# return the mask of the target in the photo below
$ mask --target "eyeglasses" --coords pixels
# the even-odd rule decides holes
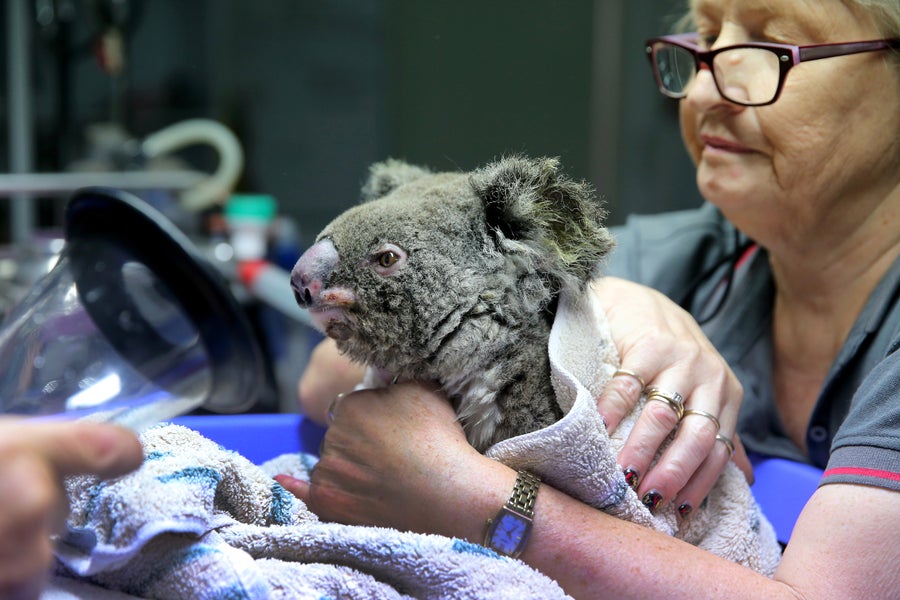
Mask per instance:
[[[697,44],[698,33],[687,33],[649,39],[646,43],[646,50],[660,91],[668,97],[681,98],[686,96],[688,88],[703,65],[708,67],[720,96],[731,102],[745,106],[762,106],[774,103],[780,94],[788,71],[801,62],[846,55],[900,47],[900,39],[888,39],[842,43],[834,43],[800,46],[771,43],[748,43],[707,50]]]

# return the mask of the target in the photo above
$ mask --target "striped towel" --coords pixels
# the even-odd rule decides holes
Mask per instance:
[[[56,596],[52,589],[44,598],[72,598],[65,590],[75,585],[92,587],[99,592],[83,597],[102,598],[108,589],[140,598],[179,599],[334,598],[567,598],[558,584],[524,564],[462,540],[384,529],[322,522],[270,476],[280,472],[304,478],[316,458],[306,455],[285,455],[259,467],[183,426],[164,424],[146,431],[141,437],[146,457],[143,466],[135,472],[106,482],[90,476],[71,477],[66,483],[71,506],[68,535],[57,544]]]

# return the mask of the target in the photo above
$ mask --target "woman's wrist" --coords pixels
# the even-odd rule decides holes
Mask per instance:
[[[439,516],[440,530],[435,532],[480,544],[484,543],[488,520],[493,518],[509,498],[516,480],[516,471],[497,461],[478,454],[474,461],[468,462],[448,478],[446,486],[441,486],[440,494],[444,507]],[[433,511],[428,522],[435,526]]]

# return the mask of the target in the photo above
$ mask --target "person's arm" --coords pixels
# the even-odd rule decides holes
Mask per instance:
[[[141,463],[143,456],[141,445],[133,433],[118,426],[79,422],[33,424],[17,418],[0,418],[0,598],[36,598],[40,594],[52,557],[52,534],[60,532],[64,526],[67,506],[62,480],[64,476],[91,473],[104,477],[116,476],[137,468]]]
[[[900,588],[900,551],[895,543],[900,529],[900,494],[863,486],[829,485],[817,491],[798,522],[790,545],[773,580],[671,537],[610,516],[581,503],[545,484],[537,494],[533,532],[521,559],[551,577],[575,598],[799,598],[889,597]],[[283,476],[278,479],[324,519],[347,523],[376,525],[453,536],[481,544],[487,522],[508,499],[516,472],[469,447],[452,409],[443,397],[417,384],[398,384],[390,388],[357,392],[347,396],[337,405],[334,423],[326,435],[320,462],[313,471],[310,485]]]

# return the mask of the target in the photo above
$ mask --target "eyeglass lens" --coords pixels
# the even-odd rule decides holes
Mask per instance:
[[[756,104],[767,103],[775,97],[779,85],[780,71],[778,54],[764,48],[733,48],[716,54],[713,60],[714,78],[720,94],[726,99],[743,104]],[[697,72],[697,64],[692,53],[688,50],[679,46],[663,43],[657,43],[652,50],[661,86],[673,97],[683,97]]]

